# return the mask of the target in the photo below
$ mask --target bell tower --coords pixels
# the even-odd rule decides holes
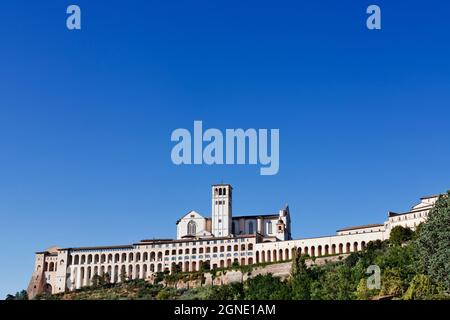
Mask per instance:
[[[232,186],[227,184],[212,185],[212,234],[216,237],[227,237],[231,235],[232,225]]]

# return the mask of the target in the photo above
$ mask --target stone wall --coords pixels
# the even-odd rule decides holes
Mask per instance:
[[[271,274],[275,277],[286,279],[289,277],[291,271],[292,261],[279,263],[258,267],[257,267],[250,272],[244,273],[238,270],[219,271],[214,277],[211,273],[205,273],[202,279],[186,281],[180,280],[178,282],[171,284],[167,284],[167,286],[179,289],[191,289],[203,286],[208,286],[212,285],[215,286],[226,285],[234,283],[242,283],[249,279],[253,278],[259,275]],[[341,255],[316,258],[315,260],[310,259],[305,262],[308,267],[316,265],[320,266],[329,263],[337,262],[346,258],[349,254],[345,254]]]

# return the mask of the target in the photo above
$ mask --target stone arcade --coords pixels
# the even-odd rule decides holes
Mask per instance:
[[[369,241],[388,239],[392,228],[399,225],[414,228],[426,219],[429,212],[439,196],[425,197],[408,212],[399,213],[389,212],[388,220],[381,224],[372,224],[338,230],[336,235],[322,237],[292,240],[291,235],[290,207],[286,206],[277,213],[268,215],[232,216],[232,204],[233,188],[227,184],[212,185],[212,204],[211,217],[205,217],[193,210],[177,221],[177,240],[145,240],[129,245],[100,247],[59,248],[55,247],[36,253],[34,270],[28,288],[28,293],[31,298],[40,293],[60,293],[91,285],[93,275],[108,273],[111,283],[121,282],[120,274],[125,274],[130,279],[146,279],[156,272],[171,271],[176,267],[185,272],[198,271],[206,261],[213,268],[229,267],[236,262],[243,265],[290,260],[294,251],[316,257],[361,251]]]

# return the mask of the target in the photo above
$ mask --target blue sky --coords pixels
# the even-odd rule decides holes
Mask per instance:
[[[2,254],[0,276],[0,297],[26,287],[32,272],[35,252],[51,246],[77,246],[126,244],[152,237],[175,237],[175,220],[191,209],[210,215],[210,184],[223,181],[234,185],[234,214],[276,213],[286,202],[291,206],[293,235],[297,238],[332,234],[340,227],[384,221],[387,211],[406,210],[422,196],[449,190],[450,80],[449,3],[442,1],[409,1],[404,4],[391,1],[374,1],[382,8],[382,31],[368,31],[365,26],[367,1],[96,1],[16,1],[2,1],[0,12],[0,247]],[[170,159],[172,131],[177,128],[192,128],[194,120],[202,120],[205,128],[280,128],[280,173],[275,176],[259,176],[259,166],[174,166]],[[66,7],[73,3],[80,5],[82,12],[82,31],[70,32],[65,27]]]

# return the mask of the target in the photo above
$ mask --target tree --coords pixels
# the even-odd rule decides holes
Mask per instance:
[[[403,298],[406,300],[417,300],[426,299],[433,293],[434,289],[429,279],[426,275],[421,274],[417,274],[412,280],[408,289],[405,294]]]
[[[401,275],[400,269],[394,268],[389,268],[384,271],[382,278],[381,295],[398,296],[403,294],[405,285]]]
[[[444,289],[448,292],[450,291],[450,252],[449,248],[450,240],[450,190],[446,195],[440,196],[432,210],[429,211],[428,219],[421,229],[416,241],[419,258],[419,263],[422,270],[434,283],[442,285]]]
[[[291,293],[288,286],[284,283],[278,278],[274,278],[270,273],[265,275],[259,275],[254,278],[248,280],[244,289],[245,295],[245,300],[287,300],[291,298]]]
[[[292,299],[299,300],[309,300],[311,291],[311,279],[305,262],[306,258],[297,253],[297,250],[294,250],[292,266],[291,271],[291,276],[289,281],[292,289]]]
[[[206,261],[201,265],[200,270],[202,272],[206,272],[211,270],[210,263],[209,261]]]
[[[389,241],[393,244],[397,245],[401,245],[409,241],[413,238],[413,232],[410,228],[406,228],[402,226],[395,226],[391,231]]]
[[[28,296],[27,291],[23,290],[21,291],[16,293],[15,295],[9,294],[6,296],[5,300],[28,300]]]

